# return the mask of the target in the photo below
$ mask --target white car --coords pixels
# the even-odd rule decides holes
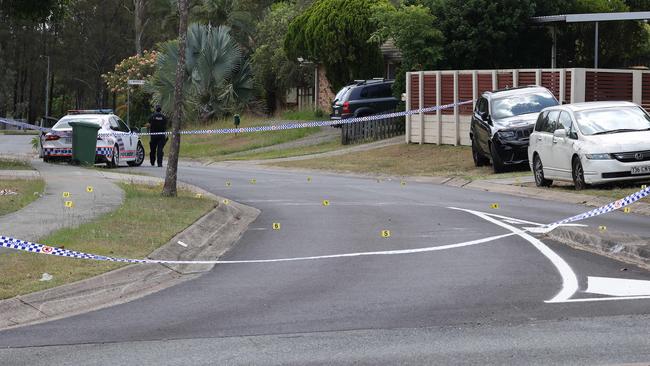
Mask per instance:
[[[627,180],[641,180],[650,178],[650,115],[638,105],[628,102],[589,102],[549,107],[540,112],[534,131],[531,135],[528,151],[529,160],[537,186],[550,186],[553,180],[573,181],[576,189],[583,189],[588,185]]]
[[[44,161],[48,162],[56,159],[69,160],[72,156],[72,128],[69,123],[75,121],[80,121],[94,123],[100,127],[96,144],[96,163],[105,163],[110,167],[117,167],[124,161],[130,166],[139,166],[144,162],[145,152],[138,135],[133,133],[123,121],[109,110],[84,110],[82,111],[71,111],[52,127],[52,131],[42,136],[41,141],[42,156]]]

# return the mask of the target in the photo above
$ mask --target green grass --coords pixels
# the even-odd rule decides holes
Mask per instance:
[[[40,131],[34,130],[0,130],[0,135],[38,135]]]
[[[214,201],[204,198],[197,198],[192,192],[180,191],[178,198],[161,197],[159,187],[125,184],[120,184],[126,194],[126,199],[122,206],[115,211],[101,216],[76,228],[59,230],[38,242],[96,254],[132,258],[142,258],[171,239],[214,207]],[[120,267],[122,264],[71,259],[21,252],[0,255],[0,266],[2,273],[0,280],[0,299],[41,290],[91,277]],[[44,271],[54,276],[52,280],[43,282],[39,281]]]
[[[625,182],[603,185],[591,186],[590,188],[578,191],[574,187],[572,183],[555,181],[549,189],[559,191],[603,197],[614,199],[619,199],[627,196],[640,190],[642,185],[650,185],[650,182]],[[650,202],[650,199],[647,197],[641,200],[643,202]],[[534,187],[535,183],[530,183],[525,185]]]
[[[296,140],[317,132],[321,129],[318,128],[305,128],[301,129],[297,129],[267,132],[258,132],[237,134],[211,135],[185,135],[181,136],[181,145],[180,154],[181,158],[212,160],[224,160],[223,156],[230,154],[278,144]],[[241,122],[240,127],[245,127],[267,125],[277,123],[270,119],[266,119],[254,118],[243,116]],[[183,129],[210,129],[233,128],[232,120],[222,120],[208,125],[183,127]],[[149,137],[144,136],[142,140],[146,150],[149,151]],[[172,142],[168,141],[165,148],[166,155]]]
[[[320,158],[296,161],[273,163],[278,166],[329,170],[343,172],[365,173],[398,176],[435,176],[462,177],[470,180],[492,178],[504,178],[532,174],[524,170],[501,174],[493,174],[491,167],[475,167],[472,159],[471,148],[464,146],[452,146],[427,144],[423,145],[407,144],[400,144],[386,147],[325,158]]]
[[[33,170],[33,168],[30,163],[25,161],[14,159],[0,158],[0,170]]]
[[[299,121],[314,120],[326,120],[330,119],[323,113],[319,113],[312,110],[307,110],[297,111],[290,110],[284,111],[281,115],[283,120],[295,120]]]
[[[8,190],[18,193],[15,195],[4,195],[0,196],[0,216],[17,211],[28,205],[30,203],[37,199],[44,190],[45,184],[42,179],[0,179],[0,190]]]
[[[340,149],[346,147],[341,144],[339,139],[336,139],[318,144],[300,147],[289,148],[283,149],[279,149],[268,151],[252,153],[246,153],[234,155],[226,155],[223,160],[258,160],[282,158],[307,155],[321,153]]]

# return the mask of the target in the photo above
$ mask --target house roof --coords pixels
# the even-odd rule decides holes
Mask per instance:
[[[380,46],[380,50],[384,58],[388,61],[401,61],[403,58],[401,51],[396,47],[393,39],[389,38]]]
[[[614,21],[633,20],[645,20],[650,19],[650,11],[642,11],[640,12],[623,12],[601,13],[564,14],[559,15],[541,16],[530,18],[535,23],[543,23],[564,22],[568,23],[581,22]]]

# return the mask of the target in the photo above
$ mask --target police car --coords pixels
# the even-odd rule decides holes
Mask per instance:
[[[145,152],[138,135],[133,132],[112,110],[101,109],[99,110],[71,110],[52,127],[52,131],[45,134],[41,137],[41,155],[45,162],[56,160],[69,160],[72,156],[72,128],[68,123],[76,121],[93,123],[99,126],[96,148],[96,163],[106,163],[108,167],[116,167],[125,162],[130,166],[139,166],[144,162]]]

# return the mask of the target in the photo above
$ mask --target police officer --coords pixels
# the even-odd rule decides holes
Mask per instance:
[[[162,167],[163,155],[163,150],[167,139],[166,135],[152,135],[150,141],[150,162],[153,167],[157,159],[157,162],[158,167]],[[149,124],[150,132],[154,133],[159,132],[166,132],[167,126],[167,119],[161,112],[161,105],[155,105],[155,113],[152,114],[149,119]]]

